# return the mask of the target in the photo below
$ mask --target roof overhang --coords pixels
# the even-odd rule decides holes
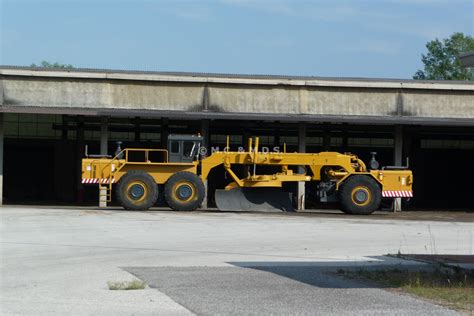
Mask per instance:
[[[467,68],[468,67],[474,67],[474,51],[471,51],[467,52],[460,54],[459,59],[460,61],[462,66]]]

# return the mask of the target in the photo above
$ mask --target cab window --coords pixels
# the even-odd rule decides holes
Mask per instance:
[[[179,151],[179,143],[178,141],[175,141],[171,142],[171,153],[179,153],[180,149]]]
[[[190,141],[186,141],[184,142],[183,151],[183,156],[189,158],[191,158],[193,156],[194,146],[195,148],[195,143]]]

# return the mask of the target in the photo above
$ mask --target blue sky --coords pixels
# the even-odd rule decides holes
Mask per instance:
[[[77,67],[147,70],[259,74],[304,75],[345,77],[410,78],[416,70],[422,67],[420,58],[425,49],[426,42],[435,38],[444,38],[457,31],[473,36],[474,30],[474,0],[450,0],[297,1],[256,1],[234,0],[207,1],[97,0],[1,0],[1,64],[16,65],[28,65],[45,60],[72,64]]]

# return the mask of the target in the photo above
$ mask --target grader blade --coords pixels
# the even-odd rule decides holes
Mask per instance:
[[[215,190],[215,199],[217,207],[221,211],[268,211],[272,212],[277,211],[290,212],[294,212],[292,201],[292,193],[284,192],[277,188],[236,188],[229,190]]]

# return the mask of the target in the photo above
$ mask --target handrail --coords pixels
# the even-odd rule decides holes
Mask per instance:
[[[169,155],[168,150],[164,149],[160,149],[138,148],[127,148],[121,151],[126,151],[125,157],[125,161],[128,162],[129,162],[128,157],[128,152],[145,152],[145,160],[148,160],[149,154],[149,152],[164,152],[166,153],[164,162],[167,163],[169,160]]]
[[[146,149],[134,148],[126,148],[121,151],[113,158],[112,158],[108,164],[104,165],[104,166],[101,171],[101,178],[105,177],[104,176],[104,170],[112,164],[113,162],[121,160],[119,157],[123,154],[125,158],[125,162],[129,162],[129,157],[128,153],[129,151],[134,152],[145,152],[146,161],[144,162],[148,161],[149,153],[150,152],[164,152],[166,153],[164,162],[167,163],[169,160],[169,155],[168,150],[164,149],[152,149],[144,148]],[[111,182],[112,174],[112,172],[110,172],[109,177],[109,183]],[[114,171],[117,171],[122,168],[116,167],[118,168]]]
[[[126,149],[124,149],[118,153],[115,157],[111,159],[109,163],[104,166],[101,171],[101,176],[100,178],[102,179],[104,175],[103,173],[105,168],[107,167],[113,163],[115,161],[120,159],[118,157],[126,151],[128,150]],[[111,179],[112,172],[110,172],[109,176],[109,180],[111,180],[110,177]],[[100,180],[99,183],[100,185]]]

